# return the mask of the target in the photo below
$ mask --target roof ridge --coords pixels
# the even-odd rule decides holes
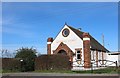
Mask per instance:
[[[109,52],[106,48],[99,43],[94,37],[92,37],[90,33],[89,33],[91,41],[91,43],[90,44],[93,49],[96,49],[104,51],[108,51]],[[67,25],[75,34],[83,40],[83,36],[82,35],[84,32],[72,27],[68,25]]]
[[[83,32],[84,34],[84,32],[72,27],[72,26],[67,25],[68,27],[78,31],[81,32]]]

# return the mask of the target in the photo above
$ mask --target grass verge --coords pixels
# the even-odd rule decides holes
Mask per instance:
[[[105,74],[103,73],[110,74],[116,74],[120,73],[119,70],[120,72],[120,66],[119,68],[113,67],[106,67],[108,68],[104,68],[91,71],[93,70],[82,70],[78,71],[64,70],[38,70],[33,72],[47,73],[69,73],[73,74],[71,73],[76,74],[74,73],[83,74],[92,74],[90,73],[95,74]]]
[[[21,72],[18,70],[3,70],[0,72],[5,73],[12,73]]]
[[[39,70],[33,71],[31,72],[42,73],[64,73],[77,74],[118,74],[119,73],[120,75],[120,67],[116,68],[117,67],[106,67],[108,68],[104,68],[91,71],[92,70],[82,70],[78,71],[64,70]],[[21,71],[15,70],[4,70],[0,72],[5,73],[17,73],[15,72],[19,73]]]

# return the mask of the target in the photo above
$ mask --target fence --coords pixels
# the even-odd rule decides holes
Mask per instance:
[[[71,70],[78,71],[91,70],[89,71],[93,72],[93,70],[101,69],[110,67],[114,67],[115,69],[116,71],[118,67],[117,62],[118,61],[113,62],[115,61],[105,60],[97,60],[99,61],[92,60],[90,66],[91,64],[90,68],[84,68],[84,65],[86,61],[83,61],[77,60],[73,62],[73,69]],[[102,72],[102,71],[101,70],[101,72]]]

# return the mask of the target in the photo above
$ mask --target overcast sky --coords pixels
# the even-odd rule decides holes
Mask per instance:
[[[48,37],[52,37],[55,38],[61,29],[64,25],[65,22],[67,22],[67,24],[75,28],[82,28],[82,31],[87,32],[88,32],[97,40],[102,44],[102,34],[104,34],[105,47],[109,50],[112,51],[117,51],[118,49],[118,3],[116,2],[104,2],[106,3],[94,2],[95,3],[89,2],[65,2],[59,3],[61,2],[45,2],[47,3],[39,2],[20,2],[13,3],[8,2],[2,4],[2,39],[3,49],[7,49],[11,51],[12,52],[17,49],[23,47],[33,47],[37,49],[39,53],[46,54],[47,52],[46,46],[47,41],[46,43]]]

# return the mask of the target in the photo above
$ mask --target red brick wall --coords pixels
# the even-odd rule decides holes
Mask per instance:
[[[47,53],[48,55],[51,54],[51,44],[47,44]]]
[[[48,38],[47,41],[47,54],[51,54],[51,43],[53,42],[53,38]]]
[[[90,68],[91,66],[91,62],[90,61],[91,57],[90,53],[91,55],[90,50],[90,40],[85,40],[83,39],[83,44],[84,48],[83,46],[84,50],[84,68]],[[83,33],[83,38],[84,38],[90,38],[88,33]]]
[[[98,51],[96,49],[96,64],[98,68]]]
[[[69,57],[70,57],[70,61],[73,61],[73,53],[71,49],[65,44],[62,42],[60,44],[54,52],[54,54],[56,54],[61,50],[67,51],[66,52]]]

